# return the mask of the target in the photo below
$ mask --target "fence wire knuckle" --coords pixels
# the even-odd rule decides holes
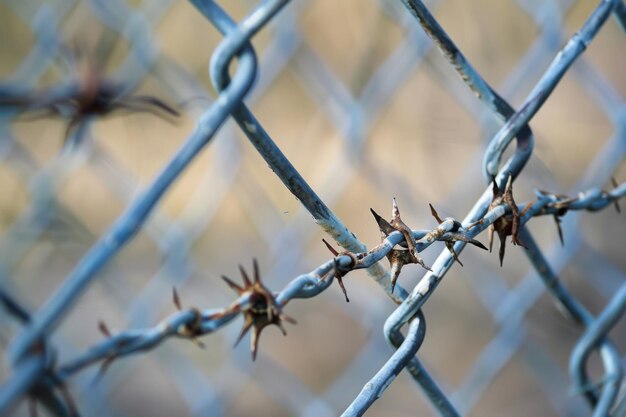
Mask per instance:
[[[438,416],[468,415],[502,370],[526,342],[542,361],[551,360],[529,337],[524,320],[544,292],[564,316],[559,319],[579,327],[578,339],[569,349],[569,397],[560,399],[536,376],[558,415],[570,415],[559,403],[583,397],[594,416],[626,415],[625,361],[616,329],[626,310],[625,273],[610,265],[618,279],[608,290],[604,306],[596,316],[585,306],[585,298],[565,285],[561,271],[586,247],[578,220],[583,212],[597,212],[613,207],[619,215],[626,188],[617,171],[625,156],[626,106],[617,89],[581,57],[610,18],[626,33],[626,5],[620,0],[601,0],[574,34],[562,42],[563,17],[572,4],[538,4],[521,0],[514,6],[529,15],[542,31],[510,78],[526,84],[519,91],[530,91],[517,109],[484,78],[422,1],[371,2],[376,11],[404,31],[405,38],[365,82],[361,73],[354,82],[363,89],[357,95],[322,61],[299,26],[306,7],[287,0],[258,1],[237,21],[214,0],[189,0],[194,8],[222,37],[212,50],[202,38],[194,48],[207,60],[214,98],[196,77],[169,57],[155,40],[158,25],[175,3],[169,0],[152,0],[135,7],[123,0],[56,1],[47,3],[9,1],[3,7],[33,33],[32,45],[10,75],[0,82],[0,167],[25,180],[29,202],[6,226],[0,237],[0,338],[10,371],[0,385],[0,416],[17,414],[20,407],[35,416],[40,406],[53,416],[118,415],[106,394],[131,373],[134,354],[168,358],[159,362],[185,399],[192,415],[225,415],[228,403],[242,391],[242,378],[249,373],[275,401],[295,415],[364,416],[405,369]],[[446,73],[437,76],[460,104],[477,100],[499,122],[478,156],[485,187],[465,217],[452,217],[443,203],[412,202],[411,189],[401,179],[392,187],[380,181],[381,166],[367,154],[366,141],[373,124],[393,96],[421,62],[448,67],[475,98],[459,98]],[[615,131],[570,191],[553,190],[554,180],[528,198],[517,182],[533,155],[536,139],[530,124],[566,74],[575,74],[594,91]],[[320,297],[336,280],[345,301],[341,307],[348,316],[374,327],[371,322],[382,323],[383,336],[374,332],[326,393],[315,393],[277,361],[271,346],[260,344],[261,333],[269,326],[286,333],[310,325],[290,301]],[[495,333],[455,392],[436,367],[431,372],[417,355],[427,339],[424,307],[454,264],[466,271],[471,285],[496,325]],[[252,104],[282,72],[289,72],[298,79],[333,127],[346,138],[339,161],[328,155],[311,155],[318,165],[328,165],[329,182],[316,190],[272,138],[252,110]],[[275,265],[242,246],[236,248],[240,279],[221,274],[220,289],[229,296],[222,306],[198,307],[198,296],[184,286],[197,269],[191,253],[231,188],[241,201]],[[114,330],[104,312],[92,328],[100,337],[90,347],[77,349],[65,340],[62,325],[106,268],[125,274],[113,261],[140,234],[155,244],[164,264],[126,304],[118,298],[128,290],[124,282],[109,286],[111,299],[124,311],[124,330]],[[129,179],[137,175],[99,140],[99,121],[139,113],[156,123],[168,122],[178,129],[190,115],[196,126],[146,186],[136,193]],[[79,257],[72,270],[38,309],[29,309],[24,287],[11,276],[36,243],[59,230],[87,234],[95,243]],[[296,277],[286,272],[312,268],[306,252],[314,232],[298,215],[288,221],[263,214],[278,207],[244,169],[233,127],[225,123],[231,117],[255,150],[326,236],[314,242],[331,258]],[[124,203],[125,209],[101,235],[90,235],[89,228],[62,197],[64,186],[88,168]],[[380,240],[366,246],[333,210],[348,188],[346,165],[376,187],[376,192],[391,203],[391,217],[371,207],[368,228],[380,233]],[[213,335],[241,317],[242,325],[233,346],[249,336],[252,363],[233,353],[224,366],[238,369],[234,377],[222,370],[210,377],[189,357],[173,349],[171,339],[187,340],[214,356]],[[172,217],[159,203],[209,144],[217,156],[207,174],[210,202],[190,202],[180,217]],[[49,119],[63,122],[58,155],[43,165],[22,138],[17,126]],[[62,32],[66,21],[76,10],[93,15],[102,27],[95,48],[66,40]],[[509,286],[496,272],[481,272],[470,264],[494,256],[501,271],[508,269],[512,251],[523,252],[532,268],[515,286]],[[358,281],[358,270],[365,270],[394,310],[380,317]],[[562,249],[548,251],[540,247],[528,226],[550,217]],[[261,31],[269,31],[269,46],[256,50],[252,43]],[[161,93],[143,93],[142,84],[148,77],[162,87]],[[431,45],[443,56],[443,64],[434,64],[425,57]],[[601,361],[601,377],[592,377],[590,359],[596,353]],[[415,230],[412,219],[426,212],[430,225]],[[424,253],[431,245],[440,251],[434,261]],[[337,391],[354,397],[333,405]],[[376,355],[378,340],[394,349]],[[422,274],[413,286],[407,277],[416,270]],[[45,81],[48,69],[60,76],[53,82]],[[125,44],[123,58],[115,57],[121,39]],[[538,67],[540,50],[551,57]],[[495,235],[499,241],[498,255],[491,254]],[[489,279],[494,285],[489,289],[477,284]],[[610,263],[599,256],[596,269]],[[188,199],[203,200],[201,190]],[[115,365],[124,359],[129,369]],[[524,361],[529,368],[541,361]],[[515,149],[504,154],[515,139]],[[467,244],[475,247],[463,256]]]

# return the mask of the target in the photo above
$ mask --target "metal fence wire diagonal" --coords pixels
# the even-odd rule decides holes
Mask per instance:
[[[0,416],[241,416],[480,415],[626,416],[626,259],[624,255],[626,224],[620,203],[626,192],[626,3],[617,0],[397,1],[246,1],[6,0],[0,3],[0,308]]]

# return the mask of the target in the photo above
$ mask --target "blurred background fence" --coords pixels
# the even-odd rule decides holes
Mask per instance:
[[[626,328],[619,320],[626,305],[624,241],[626,221],[611,205],[626,192],[626,76],[626,7],[621,1],[451,0],[429,2],[357,0],[188,2],[104,0],[2,1],[0,7],[0,293],[4,312],[1,316],[0,414],[131,416],[289,416],[374,415],[395,416],[426,415],[529,416],[626,415],[622,375]],[[490,178],[495,175],[502,190],[509,172],[516,178],[514,192],[518,205],[532,204],[522,221],[546,212],[562,218],[563,247],[551,216],[534,217],[520,233],[527,249],[509,244],[502,268],[497,255],[472,248],[459,254],[462,268],[440,242],[431,249],[426,233],[436,227],[427,204],[432,203],[442,217],[462,218],[465,228],[483,217],[491,200]],[[233,349],[241,328],[241,314],[226,309],[237,297],[219,276],[239,281],[238,263],[252,274],[252,258],[257,258],[264,285],[276,292],[283,312],[298,323],[284,323],[288,338],[272,325],[263,334],[256,361],[251,361],[247,338]],[[377,263],[403,236],[393,232],[380,247],[380,232],[368,208],[388,214],[393,196],[418,241],[420,255],[432,273],[415,264],[406,266],[391,294],[387,261]],[[332,282],[335,269],[348,270],[353,259],[341,254],[334,263],[321,239],[331,237],[356,254],[377,247],[343,278],[350,302]],[[502,205],[466,234],[474,237],[505,211]],[[248,311],[254,300],[245,292],[234,305]],[[221,330],[201,338],[205,350],[184,339]],[[176,287],[182,311],[172,301],[172,287]],[[505,150],[515,137],[516,151]],[[450,221],[438,226],[449,233]]]

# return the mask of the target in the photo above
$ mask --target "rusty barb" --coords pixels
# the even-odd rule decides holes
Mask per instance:
[[[463,264],[458,257],[458,255],[454,248],[454,243],[458,241],[469,243],[482,249],[487,250],[487,248],[479,241],[467,236],[467,230],[462,226],[461,222],[453,218],[449,217],[445,219],[441,219],[441,218],[433,206],[429,203],[431,213],[439,225],[437,228],[427,234],[426,239],[428,241],[441,240],[441,239],[445,240],[445,246],[451,253],[455,261],[459,263],[462,267]]]
[[[494,232],[497,232],[500,240],[499,258],[501,267],[503,264],[503,260],[505,253],[506,237],[510,235],[513,244],[527,248],[519,238],[520,218],[520,213],[517,205],[513,197],[513,190],[512,183],[513,179],[511,174],[509,174],[504,192],[500,190],[494,178],[492,179],[493,189],[493,199],[489,207],[490,210],[505,203],[510,209],[511,213],[500,218],[489,227],[489,251],[492,251]],[[527,210],[532,205],[527,205]],[[524,211],[521,215],[525,214]]]
[[[347,303],[349,300],[346,289],[343,282],[343,278],[346,274],[357,266],[359,261],[355,254],[351,252],[347,251],[338,252],[334,247],[324,239],[322,239],[323,242],[329,250],[335,257],[333,260],[334,266],[334,276],[341,288]],[[348,256],[351,260],[351,264],[343,271],[337,257],[342,255]]]
[[[387,255],[391,268],[391,279],[392,293],[395,288],[396,283],[403,266],[407,264],[418,264],[429,271],[432,269],[424,263],[422,259],[417,256],[418,251],[412,234],[412,230],[403,222],[400,216],[400,212],[395,198],[392,199],[392,218],[389,223],[374,211],[371,207],[370,210],[379,226],[383,239],[395,231],[399,231],[404,238],[404,242],[408,250],[396,249],[392,249]]]
[[[114,80],[106,78],[103,72],[108,56],[84,53],[83,48],[75,47],[68,55],[72,78],[70,82],[43,89],[30,91],[0,91],[0,108],[7,108],[16,112],[27,120],[56,116],[67,120],[64,138],[66,144],[81,122],[96,116],[103,117],[114,113],[123,114],[142,112],[150,113],[170,123],[174,123],[176,118],[181,115],[176,109],[156,97],[148,95],[134,95],[130,93],[128,86]]]
[[[428,231],[421,239],[416,240],[413,232],[401,219],[396,199],[393,198],[392,220],[388,222],[372,209],[370,209],[380,229],[383,239],[387,238],[390,234],[396,231],[400,232],[404,239],[399,245],[408,248],[408,250],[398,249],[392,249],[386,255],[390,263],[391,269],[391,278],[392,292],[394,288],[403,266],[407,264],[419,264],[424,268],[431,271],[430,267],[426,266],[422,259],[417,256],[418,251],[417,243],[421,243],[430,244],[438,240],[444,241],[446,246],[450,251],[457,262],[462,266],[454,247],[454,242],[461,241],[469,243],[486,250],[486,247],[480,242],[466,235],[466,231],[458,220],[451,218],[441,219],[437,212],[431,204],[429,204],[431,213],[439,224],[435,229]]]
[[[252,329],[251,346],[252,360],[256,359],[260,335],[264,328],[272,324],[277,326],[285,336],[287,334],[281,322],[286,321],[296,325],[296,321],[283,313],[281,308],[277,303],[275,297],[272,293],[261,281],[259,271],[258,263],[256,259],[253,260],[254,278],[252,282],[243,267],[239,264],[239,268],[243,279],[244,285],[240,286],[225,276],[221,278],[240,296],[249,296],[250,305],[244,308],[241,304],[236,301],[221,314],[225,315],[241,312],[244,316],[244,324],[235,344],[235,347],[250,329]]]

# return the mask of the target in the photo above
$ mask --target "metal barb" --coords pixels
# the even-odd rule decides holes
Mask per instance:
[[[236,301],[220,315],[221,317],[240,312],[244,315],[244,323],[241,331],[235,343],[236,347],[240,341],[251,328],[252,333],[251,340],[251,348],[252,360],[256,359],[260,336],[264,328],[270,325],[276,325],[285,336],[287,334],[281,322],[287,321],[295,325],[296,321],[283,313],[274,296],[261,281],[257,259],[253,259],[254,281],[250,280],[244,268],[239,264],[239,268],[244,282],[244,286],[239,286],[226,277],[222,277],[232,289],[236,291],[240,297],[246,297],[251,301],[249,306],[242,306]]]

